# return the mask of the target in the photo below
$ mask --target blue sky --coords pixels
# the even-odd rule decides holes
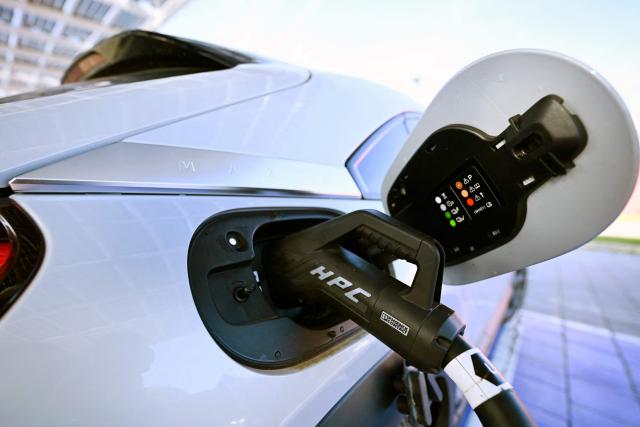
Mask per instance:
[[[458,70],[481,56],[501,50],[525,47],[543,48],[563,52],[592,66],[608,79],[621,94],[631,109],[636,123],[640,122],[640,50],[637,45],[640,40],[640,1],[548,1],[526,2],[502,1],[464,1],[294,0],[192,0],[160,29],[164,32],[194,38],[254,52],[304,66],[358,76],[385,84],[410,95],[425,105],[440,87]]]

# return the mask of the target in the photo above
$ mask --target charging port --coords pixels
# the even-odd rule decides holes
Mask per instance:
[[[267,369],[284,368],[304,361],[326,350],[359,329],[357,325],[326,304],[308,304],[284,302],[271,292],[272,286],[264,273],[263,254],[265,247],[287,236],[338,216],[339,212],[320,209],[263,209],[230,211],[210,217],[198,228],[191,241],[188,258],[189,279],[194,300],[199,313],[212,338],[235,360],[253,367]],[[376,254],[355,247],[351,249],[360,252],[360,256],[375,260]],[[378,260],[379,265],[385,265],[385,260]]]

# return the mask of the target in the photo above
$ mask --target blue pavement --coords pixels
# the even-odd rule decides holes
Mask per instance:
[[[517,323],[519,349],[517,355],[513,385],[540,426],[582,427],[595,426],[603,427],[640,426],[640,282],[640,255],[603,249],[597,245],[590,246],[528,269],[527,292]]]

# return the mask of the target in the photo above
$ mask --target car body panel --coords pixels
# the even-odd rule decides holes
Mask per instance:
[[[44,261],[34,279],[0,321],[0,420],[6,425],[135,425],[296,426],[315,425],[389,349],[370,335],[360,332],[310,361],[286,370],[262,371],[246,367],[232,360],[209,335],[193,302],[187,274],[187,252],[193,233],[206,218],[229,210],[247,208],[321,208],[347,212],[358,209],[384,209],[381,200],[364,200],[345,166],[348,157],[379,127],[399,113],[421,109],[415,102],[384,87],[356,79],[324,73],[310,73],[295,67],[273,65],[241,65],[230,70],[133,83],[0,105],[8,155],[0,160],[0,187],[14,177],[11,199],[38,223],[46,241]],[[470,323],[466,336],[489,348],[511,291],[510,274],[464,288],[445,287],[442,299]]]
[[[337,166],[237,153],[170,146],[118,142],[86,152],[27,173],[11,180],[11,188],[18,192],[54,193],[58,192],[87,193],[128,193],[197,194],[276,195],[347,198],[361,198],[361,193],[346,168]]]
[[[56,95],[4,104],[0,104],[0,133],[3,137],[3,155],[0,159],[0,187],[4,187],[10,179],[21,173],[80,152],[118,141],[128,136],[159,126],[235,103],[299,85],[308,80],[310,73],[302,68],[273,64],[243,64],[232,69],[167,78],[67,92]]]
[[[390,118],[405,111],[422,111],[424,107],[411,99],[388,88],[360,79],[322,72],[313,71],[310,78],[306,83],[291,90],[283,91],[241,103],[126,138],[127,142],[158,144],[180,147],[217,150],[246,154],[261,155],[343,167],[349,157],[365,139]]]
[[[315,425],[364,373],[390,350],[369,334],[360,334],[310,362],[288,370],[262,371],[246,368],[225,355],[206,331],[191,296],[186,267],[188,245],[194,230],[209,216],[229,209],[288,206],[326,207],[346,212],[362,208],[382,208],[380,201],[293,198],[125,195],[13,195],[13,199],[31,215],[43,231],[47,245],[45,260],[35,279],[0,322],[0,375],[4,380],[0,392],[0,419],[8,425],[147,425],[286,426]],[[443,300],[454,307],[473,325],[466,333],[471,339],[481,340],[489,319],[501,315],[500,305],[510,288],[510,276],[501,276],[481,285],[445,289]]]

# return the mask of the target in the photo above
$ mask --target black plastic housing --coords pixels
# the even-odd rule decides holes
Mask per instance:
[[[276,241],[265,250],[263,263],[270,283],[274,301],[284,307],[304,304],[323,302],[330,304],[400,354],[411,364],[424,371],[439,372],[449,345],[465,328],[452,310],[439,303],[441,290],[444,256],[441,246],[433,239],[379,212],[360,210],[318,225]],[[411,286],[407,286],[352,249],[361,241],[363,246],[388,256],[388,260],[403,259],[416,264],[417,272]]]
[[[356,324],[324,304],[295,304],[286,308],[277,306],[272,300],[270,283],[263,270],[264,265],[262,257],[264,246],[288,235],[336,217],[340,213],[329,210],[319,209],[273,208],[229,211],[209,218],[195,232],[190,245],[188,257],[189,280],[195,304],[206,328],[219,346],[230,356],[238,362],[260,369],[274,369],[288,367],[305,361],[328,349],[360,329]]]
[[[587,134],[579,118],[568,111],[561,98],[555,95],[548,95],[538,101],[524,113],[508,119],[510,124],[499,136],[491,136],[471,126],[456,124],[439,129],[427,138],[403,169],[393,184],[387,197],[390,214],[395,218],[433,237],[443,245],[447,258],[447,265],[463,262],[504,244],[514,238],[523,226],[526,216],[528,196],[551,178],[564,174],[574,166],[573,160],[584,150],[587,143]]]
[[[257,62],[256,58],[218,46],[142,30],[131,30],[116,34],[97,43],[94,47],[78,56],[66,70],[61,80],[62,84],[120,76],[128,76],[130,81],[136,81],[201,72],[227,69],[243,63]]]

